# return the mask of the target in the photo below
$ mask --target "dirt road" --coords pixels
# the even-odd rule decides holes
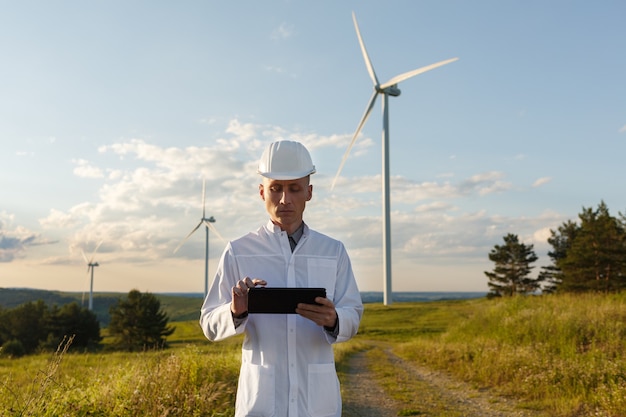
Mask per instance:
[[[543,414],[522,409],[513,401],[496,396],[489,391],[481,391],[441,373],[418,367],[414,364],[407,362],[393,354],[389,349],[383,348],[387,358],[394,368],[408,375],[415,384],[410,383],[410,387],[397,385],[395,389],[415,388],[410,404],[396,400],[378,384],[368,365],[367,352],[358,353],[351,358],[348,375],[343,387],[344,395],[343,417],[388,417],[417,415],[421,416],[444,417],[537,417]]]

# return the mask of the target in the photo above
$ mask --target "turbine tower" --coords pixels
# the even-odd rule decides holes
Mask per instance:
[[[89,301],[88,308],[91,312],[93,309],[93,292],[94,272],[94,268],[99,266],[99,262],[94,262],[94,258],[96,253],[103,241],[100,242],[93,251],[92,256],[88,259],[85,254],[81,248],[81,253],[88,267],[87,274],[91,273],[90,282]],[[83,293],[82,304],[84,304],[84,291]]]
[[[384,290],[383,300],[385,305],[390,305],[392,301],[391,258],[391,243],[389,175],[389,109],[388,100],[389,96],[398,97],[402,91],[397,87],[399,83],[415,76],[455,61],[459,58],[454,58],[442,61],[395,76],[383,84],[379,83],[361,35],[354,12],[352,16],[356,32],[366,67],[374,85],[374,91],[349,145],[343,157],[336,175],[331,186],[332,191],[351,150],[361,130],[369,117],[378,95],[382,95],[383,130],[382,135],[382,193],[383,203],[382,207],[383,223],[383,268]]]
[[[208,291],[208,274],[209,252],[209,229],[211,229],[223,242],[224,240],[212,223],[216,222],[213,216],[206,218],[205,205],[205,193],[206,195],[205,179],[203,179],[202,200],[202,217],[197,225],[181,242],[178,246],[173,253],[176,253],[182,246],[189,237],[204,224],[206,229],[205,248],[205,262],[204,297],[206,298]]]

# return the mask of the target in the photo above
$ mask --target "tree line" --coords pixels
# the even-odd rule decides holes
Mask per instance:
[[[493,270],[484,272],[488,279],[489,292],[487,297],[496,297],[535,293],[540,291],[545,293],[562,292],[617,292],[626,289],[626,215],[618,212],[618,217],[612,216],[603,200],[595,210],[584,206],[576,221],[568,220],[555,230],[550,230],[551,236],[547,239],[552,248],[548,253],[551,263],[543,267],[536,277],[531,277],[534,262],[538,260],[532,244],[527,245],[519,241],[518,236],[510,233],[504,236],[504,245],[495,245],[489,254],[489,259],[496,264]]]
[[[102,348],[102,339],[100,325],[96,315],[91,311],[73,302],[60,307],[56,305],[51,306],[40,300],[35,302],[28,302],[11,309],[0,309],[0,355],[16,357],[37,352],[55,350],[65,338],[73,336],[70,350],[96,350]],[[133,351],[166,347],[166,337],[173,333],[175,329],[168,325],[169,317],[161,308],[160,301],[152,294],[131,290],[125,298],[120,298],[109,310],[111,318],[107,333],[112,337],[111,349]]]

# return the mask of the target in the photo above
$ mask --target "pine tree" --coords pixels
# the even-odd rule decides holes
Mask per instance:
[[[114,345],[120,349],[133,351],[165,347],[166,337],[172,334],[175,329],[168,326],[169,317],[161,308],[160,301],[153,295],[149,293],[142,293],[137,290],[131,290],[125,300],[121,300],[115,305],[110,308],[110,317],[109,332],[114,338]]]
[[[67,304],[59,308],[55,304],[46,315],[47,328],[49,333],[47,343],[48,347],[54,349],[58,347],[64,337],[74,336],[70,349],[74,350],[78,349],[93,348],[99,345],[102,338],[100,335],[100,325],[95,314],[86,308],[80,306],[75,302]]]
[[[495,263],[495,267],[492,272],[484,271],[485,275],[489,278],[488,286],[490,287],[489,297],[511,296],[518,294],[528,294],[537,291],[540,287],[540,278],[534,279],[529,276],[533,268],[532,264],[538,259],[534,252],[532,244],[528,245],[519,242],[518,236],[510,233],[503,237],[505,245],[496,245],[489,255],[489,259]]]
[[[4,331],[6,334],[1,338],[8,341],[15,340],[20,342],[24,349],[25,353],[33,353],[39,348],[41,343],[45,340],[48,334],[44,317],[47,310],[46,304],[39,299],[37,302],[28,302],[5,312],[2,317]]]
[[[626,288],[626,231],[622,222],[611,216],[605,203],[601,202],[595,211],[590,208],[583,208],[583,212],[579,214],[580,226],[567,252],[566,256],[558,260],[556,264],[561,270],[563,274],[562,284],[558,286],[560,290],[573,292],[590,291],[612,292]]]
[[[547,242],[552,245],[553,250],[548,252],[548,256],[552,259],[552,264],[547,266],[542,267],[542,270],[539,275],[544,283],[543,292],[551,293],[556,291],[563,281],[563,272],[559,266],[565,258],[580,228],[575,222],[569,220],[559,227],[556,231],[550,229],[551,235]]]

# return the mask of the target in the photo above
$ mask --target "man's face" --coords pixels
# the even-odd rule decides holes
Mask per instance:
[[[309,176],[293,180],[276,180],[263,177],[263,183],[259,185],[259,192],[261,197],[265,202],[265,206],[273,223],[281,227],[281,229],[291,233],[299,227],[302,221],[302,217],[306,204],[312,197],[312,185],[309,184]]]

